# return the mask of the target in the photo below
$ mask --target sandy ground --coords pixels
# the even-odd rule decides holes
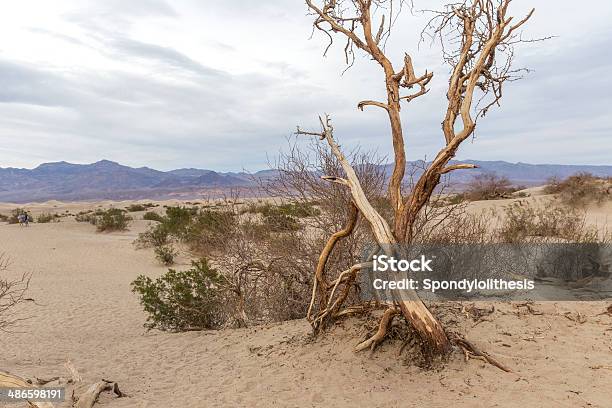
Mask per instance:
[[[99,402],[100,407],[345,407],[612,407],[612,316],[601,314],[608,305],[604,302],[580,303],[558,302],[535,305],[543,314],[534,315],[508,304],[496,304],[496,311],[481,322],[462,317],[456,325],[469,339],[513,369],[515,373],[505,373],[479,360],[464,361],[459,353],[436,369],[422,369],[397,356],[401,343],[388,341],[373,355],[352,353],[351,348],[374,328],[375,320],[352,320],[339,323],[328,336],[312,341],[307,323],[303,320],[252,328],[175,334],[147,331],[141,326],[146,318],[128,284],[139,274],[158,276],[166,270],[157,264],[151,251],[134,249],[131,243],[148,222],[136,221],[127,233],[97,234],[93,226],[64,219],[60,223],[34,224],[27,228],[0,223],[0,249],[12,257],[11,273],[32,272],[30,294],[38,305],[28,305],[27,310],[33,317],[20,325],[17,333],[0,333],[0,369],[30,378],[65,376],[64,362],[70,359],[80,371],[86,385],[103,378],[117,381],[128,397],[115,399],[104,393]],[[27,205],[33,214],[50,209],[75,211],[102,204],[63,204]],[[586,316],[586,323],[573,322],[563,314],[568,311]],[[603,209],[596,219],[606,218],[608,212]],[[14,207],[0,205],[0,214]]]

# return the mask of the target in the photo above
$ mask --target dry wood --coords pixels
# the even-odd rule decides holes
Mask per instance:
[[[92,408],[102,391],[111,391],[118,397],[126,396],[120,390],[117,383],[103,379],[91,385],[76,401],[73,406],[77,408]],[[41,388],[37,386],[47,384],[56,381],[62,381],[61,377],[54,377],[47,379],[36,378],[37,385],[33,384],[25,379],[7,372],[0,371],[0,387]],[[71,374],[72,378],[66,382],[70,383],[78,383],[82,381],[82,378],[74,365],[68,360],[64,365]],[[54,403],[46,402],[27,401],[30,406],[38,408],[54,408]]]
[[[9,373],[8,372],[0,371],[0,387],[15,388],[38,388],[23,378]],[[33,407],[40,408],[53,408],[54,404],[47,402],[40,402],[28,401],[28,404]]]
[[[583,315],[579,312],[575,312],[575,314],[572,314],[574,313],[568,311],[563,314],[567,319],[575,322],[581,324],[583,324],[587,322],[587,317]]]
[[[74,407],[77,408],[89,408],[93,407],[99,396],[102,392],[106,391],[110,391],[119,397],[122,397],[123,395],[115,382],[104,380],[100,381],[90,385],[86,391],[79,397]]]
[[[80,374],[74,365],[69,359],[65,364],[64,362],[64,367],[67,369],[71,376],[71,379],[73,383],[77,383],[82,382],[82,378]]]
[[[36,383],[36,384],[40,386],[60,380],[60,377],[58,376],[54,377],[47,379],[35,377]]]
[[[311,301],[308,309],[307,316],[308,321],[313,322],[312,311],[317,293],[319,293],[320,300],[322,307],[327,301],[326,291],[329,285],[324,274],[327,261],[337,242],[343,238],[351,234],[355,227],[358,217],[358,208],[351,202],[349,212],[349,219],[345,227],[341,230],[333,234],[328,240],[320,255],[315,273],[315,278],[313,286]]]
[[[369,348],[369,349],[373,350],[385,337],[390,324],[393,318],[398,312],[395,308],[390,308],[385,311],[381,320],[377,332],[373,336],[357,345],[354,349],[355,352],[358,352]]]
[[[325,318],[329,316],[335,316],[335,312],[339,309],[348,296],[351,286],[355,279],[357,273],[369,263],[355,264],[347,270],[343,271],[333,285],[333,287],[329,295],[325,294],[328,300],[325,306],[311,323],[315,330],[321,328]],[[346,285],[341,295],[334,300],[334,296],[338,287],[342,282]],[[314,301],[314,296],[311,302],[311,308]]]
[[[341,164],[347,178],[329,177],[323,176],[327,180],[345,185],[350,189],[353,201],[369,224],[376,241],[383,250],[390,256],[394,256],[392,248],[397,242],[386,220],[376,211],[367,198],[363,190],[354,170],[340,149],[334,138],[330,119],[326,115],[325,119],[320,117],[322,132],[317,135],[326,140],[331,150]],[[436,354],[445,354],[450,351],[451,345],[439,322],[430,312],[420,299],[415,290],[390,290],[389,298],[397,302],[403,315],[411,324],[424,342]],[[315,132],[303,132],[298,127],[298,134],[311,134]]]
[[[478,349],[475,345],[470,342],[466,340],[461,338],[455,339],[455,343],[460,346],[463,351],[467,361],[471,356],[478,357],[483,359],[490,364],[504,371],[509,373],[513,372],[512,370],[498,361],[487,353]]]
[[[600,365],[590,366],[591,369],[603,369],[612,370],[612,366]]]

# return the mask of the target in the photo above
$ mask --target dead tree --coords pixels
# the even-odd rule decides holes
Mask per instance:
[[[346,41],[344,49],[347,64],[351,66],[354,61],[354,51],[361,50],[381,66],[386,88],[387,101],[363,100],[356,105],[361,110],[369,106],[381,108],[387,113],[390,125],[394,156],[394,164],[387,192],[394,213],[391,226],[369,203],[350,164],[346,159],[335,141],[329,117],[321,118],[321,132],[305,132],[298,129],[299,134],[315,135],[326,141],[335,156],[342,164],[347,178],[327,177],[323,179],[347,186],[350,190],[355,208],[344,229],[331,236],[321,254],[316,272],[312,298],[308,317],[316,331],[324,320],[359,308],[340,310],[355,276],[363,266],[359,264],[340,274],[336,281],[329,282],[325,276],[326,262],[337,241],[352,233],[356,217],[360,214],[368,221],[376,241],[387,252],[392,245],[412,242],[418,217],[431,198],[443,175],[458,169],[475,168],[470,164],[450,164],[460,145],[474,133],[477,119],[485,115],[488,109],[501,101],[503,84],[518,78],[523,70],[512,69],[513,46],[523,40],[518,31],[531,17],[534,10],[518,21],[507,14],[511,0],[467,0],[447,5],[442,11],[430,11],[433,16],[423,33],[441,41],[445,61],[452,67],[447,90],[448,105],[442,122],[442,128],[445,144],[408,192],[402,190],[406,168],[405,141],[400,112],[402,102],[409,103],[426,94],[434,73],[426,71],[417,77],[411,56],[406,53],[400,67],[396,68],[386,54],[384,44],[391,35],[393,24],[404,3],[397,0],[306,0],[307,7],[314,17],[314,28],[326,34],[329,41],[325,54],[338,34]],[[441,325],[422,302],[415,291],[395,291],[389,294],[394,301],[386,308],[399,311],[414,328],[430,351],[438,355],[446,354],[451,348],[451,344]],[[379,331],[369,340],[359,345],[358,350],[376,346],[384,337],[385,330],[396,313],[388,312],[383,315]],[[316,304],[321,305],[317,311],[313,310]]]

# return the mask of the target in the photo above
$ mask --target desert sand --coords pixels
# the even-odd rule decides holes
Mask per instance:
[[[345,407],[612,407],[612,315],[603,314],[609,302],[552,302],[533,305],[540,314],[533,314],[512,304],[495,303],[495,312],[479,322],[460,312],[453,327],[515,371],[508,374],[478,359],[465,362],[461,353],[433,369],[422,369],[397,356],[402,343],[388,340],[373,355],[352,353],[352,348],[376,326],[375,319],[355,318],[340,322],[325,336],[312,340],[308,322],[301,320],[248,328],[203,332],[167,333],[143,329],[145,315],[129,285],[139,273],[157,277],[166,270],[156,262],[151,250],[136,250],[131,243],[149,222],[136,220],[126,233],[96,233],[93,226],[63,218],[60,223],[33,224],[28,228],[0,223],[0,252],[6,252],[12,260],[9,274],[32,272],[30,295],[35,301],[21,311],[31,316],[11,333],[0,333],[0,369],[31,379],[67,375],[63,365],[69,359],[80,371],[85,386],[103,378],[116,381],[128,396],[116,399],[104,392],[98,404],[103,407]],[[31,213],[75,211],[100,206],[122,206],[126,203],[52,203],[24,205]],[[601,225],[612,212],[610,205],[591,212],[589,221]],[[16,205],[2,204],[0,213],[6,213]],[[579,313],[587,320],[569,319]]]

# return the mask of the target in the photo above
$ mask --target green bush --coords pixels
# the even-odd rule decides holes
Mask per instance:
[[[193,261],[191,268],[185,271],[177,271],[170,268],[167,273],[154,280],[141,274],[132,284],[132,291],[139,295],[141,304],[148,315],[147,320],[144,326],[150,329],[156,328],[162,330],[173,331],[196,330],[219,328],[225,322],[225,314],[223,313],[222,278],[220,274],[209,266],[205,258],[198,261]]]
[[[120,209],[109,209],[105,211],[103,211],[94,217],[94,222],[99,232],[122,231],[127,230],[130,222],[132,219],[130,216],[126,215],[124,211]]]
[[[202,255],[207,255],[212,252],[223,248],[227,240],[235,230],[236,224],[235,213],[231,211],[213,210],[203,209],[195,215],[183,234],[178,237],[184,243],[193,251]]]
[[[145,232],[139,234],[138,239],[134,242],[139,248],[155,247],[155,248],[167,245],[171,242],[171,237],[165,224],[163,222],[152,226]]]
[[[167,207],[163,223],[169,234],[182,238],[193,217],[197,214],[198,210],[196,207],[185,207],[178,206],[174,207]]]
[[[136,212],[145,211],[146,209],[146,207],[144,205],[140,204],[133,204],[126,207],[126,210],[129,212]]]
[[[172,241],[182,242],[195,252],[204,255],[222,246],[225,239],[234,227],[235,222],[234,218],[235,214],[231,211],[199,210],[194,207],[167,207],[165,216],[152,216],[159,220],[159,224],[153,225],[143,233],[139,234],[136,244],[141,247],[153,247],[157,248],[168,245]]]
[[[271,214],[264,216],[263,221],[264,225],[269,227],[270,231],[275,232],[288,232],[297,231],[301,229],[301,225],[296,218],[288,215],[282,214]]]
[[[311,217],[320,215],[321,211],[311,203],[299,202],[294,203],[288,203],[279,205],[275,205],[270,203],[260,204],[252,203],[242,212],[259,213],[265,216],[275,216],[282,215],[299,218]]]
[[[260,204],[252,203],[242,212],[257,213],[262,215],[262,226],[272,232],[289,232],[301,230],[302,226],[297,219],[320,215],[320,210],[309,203],[299,203],[292,203],[276,205],[270,203]]]
[[[155,254],[157,259],[165,266],[169,266],[174,264],[174,260],[177,254],[176,250],[172,246],[166,245],[162,245],[164,246],[159,246],[155,248]]]
[[[78,213],[75,217],[76,222],[86,222],[90,223],[94,225],[96,224],[96,216],[90,211],[86,212],[82,212]]]
[[[163,222],[163,216],[153,211],[147,211],[143,216],[143,220],[148,220],[152,221]]]
[[[59,222],[59,216],[56,214],[47,213],[43,213],[38,216],[38,217],[36,221],[39,223]]]

